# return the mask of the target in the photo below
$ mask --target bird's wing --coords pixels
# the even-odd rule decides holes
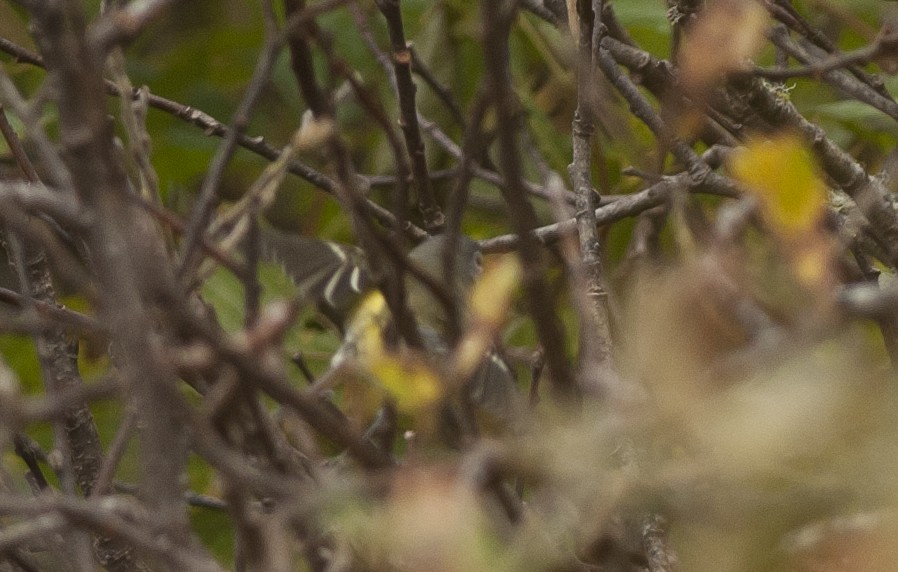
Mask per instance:
[[[265,259],[280,264],[299,289],[303,298],[316,306],[339,327],[343,327],[346,317],[361,298],[362,294],[371,287],[371,276],[362,250],[354,246],[265,229],[261,236],[262,255]]]

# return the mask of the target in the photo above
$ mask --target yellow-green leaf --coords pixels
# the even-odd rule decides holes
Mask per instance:
[[[818,173],[818,169],[811,154],[798,137],[786,133],[771,139],[750,141],[744,149],[734,154],[729,163],[729,169],[760,202],[764,215],[775,231],[789,238],[814,230],[823,215],[826,202],[826,187]]]
[[[371,371],[382,385],[395,401],[397,407],[400,411],[413,414],[434,405],[439,399],[441,395],[441,383],[436,373],[422,360],[415,356],[391,353],[385,353],[371,362]]]

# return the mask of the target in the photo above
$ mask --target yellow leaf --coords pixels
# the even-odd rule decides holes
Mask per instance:
[[[371,371],[383,387],[394,400],[398,409],[402,412],[413,414],[434,405],[441,397],[441,383],[436,373],[422,360],[412,355],[404,355],[393,353],[384,353],[371,362]]]
[[[790,239],[809,232],[814,232],[824,213],[826,202],[826,187],[819,175],[813,157],[798,137],[791,135],[781,135],[772,139],[750,141],[744,149],[734,154],[729,163],[729,168],[733,175],[745,185],[748,191],[758,198],[764,215],[775,231]]]
[[[467,379],[483,361],[484,355],[492,343],[495,336],[505,321],[515,291],[521,280],[522,267],[516,255],[505,255],[494,264],[490,265],[475,285],[470,298],[471,323],[458,345],[454,360],[454,370],[460,379]]]
[[[489,266],[475,285],[472,293],[470,306],[475,322],[482,322],[492,326],[501,324],[507,313],[514,292],[521,279],[521,265],[516,255],[504,255],[496,263]]]

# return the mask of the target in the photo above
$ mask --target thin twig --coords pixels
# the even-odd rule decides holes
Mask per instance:
[[[518,105],[510,83],[508,36],[515,13],[498,2],[484,2],[481,7],[484,24],[484,49],[488,73],[487,84],[492,95],[499,122],[500,162],[507,185],[503,190],[503,196],[509,207],[509,216],[519,238],[518,253],[524,265],[524,285],[531,314],[535,322],[540,341],[546,351],[547,364],[554,390],[559,397],[572,398],[578,391],[565,353],[563,329],[550,301],[551,297],[545,278],[543,255],[538,242],[532,232],[537,226],[536,216],[532,206],[527,200],[526,190],[523,184],[521,158],[517,148]]]
[[[277,38],[270,31],[246,92],[232,119],[230,129],[213,157],[209,170],[198,193],[197,202],[193,209],[186,229],[180,257],[181,263],[179,273],[183,278],[195,265],[195,252],[198,246],[200,235],[204,233],[218,199],[218,190],[226,167],[238,144],[238,138],[247,130],[252,111],[259,99],[273,69],[281,45]]]
[[[376,4],[386,20],[391,41],[392,57],[398,93],[401,118],[399,122],[405,137],[406,146],[410,159],[418,197],[418,202],[425,224],[425,229],[432,233],[440,231],[445,223],[445,219],[436,201],[430,181],[424,145],[420,132],[415,96],[416,88],[411,76],[412,62],[411,50],[406,42],[399,0],[377,0]]]

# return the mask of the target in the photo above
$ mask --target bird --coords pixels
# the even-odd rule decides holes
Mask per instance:
[[[388,339],[395,334],[395,325],[383,295],[377,287],[373,269],[363,250],[355,246],[265,228],[261,235],[261,252],[263,259],[279,264],[298,288],[301,300],[314,306],[333,323],[342,336],[341,345],[331,358],[329,372],[349,364],[368,371],[390,345]],[[421,346],[436,368],[445,364],[451,350],[450,333],[453,319],[447,307],[434,290],[433,283],[444,288],[460,306],[458,314],[463,329],[468,318],[467,297],[482,270],[482,254],[475,241],[458,234],[454,248],[445,233],[428,238],[408,252],[408,261],[418,272],[407,272],[404,281],[406,306],[414,317]],[[495,349],[489,349],[465,386],[461,396],[473,406],[476,419],[491,430],[496,428],[511,429],[518,424],[524,409],[524,403],[513,370]],[[451,248],[453,262],[450,273],[445,264],[445,250]],[[453,288],[446,287],[451,279]]]

